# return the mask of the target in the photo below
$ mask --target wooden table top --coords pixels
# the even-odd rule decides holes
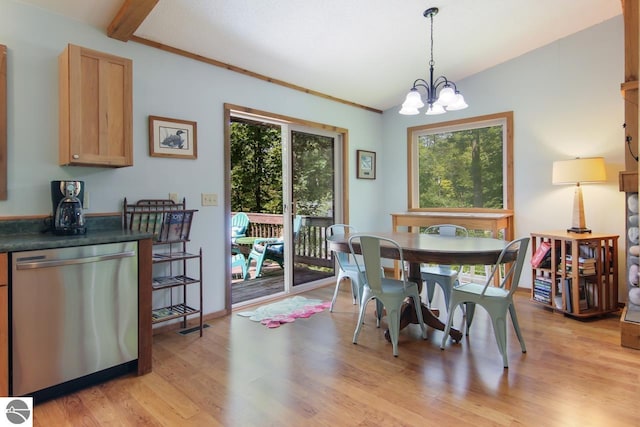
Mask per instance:
[[[370,234],[395,240],[402,248],[405,261],[413,263],[459,264],[478,265],[494,265],[499,255],[508,242],[493,238],[471,237],[448,237],[405,232],[368,232],[359,234]],[[349,235],[342,236],[337,235],[327,238],[331,250],[342,252],[349,252],[348,240]],[[399,259],[399,254],[396,250],[383,243],[381,245],[381,254],[384,258]],[[354,250],[359,254],[359,245],[354,244]],[[505,262],[512,261],[515,257],[505,257]]]

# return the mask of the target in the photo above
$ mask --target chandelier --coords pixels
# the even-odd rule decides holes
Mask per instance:
[[[468,107],[462,95],[458,90],[455,83],[442,76],[438,76],[434,81],[433,38],[433,17],[438,13],[439,9],[435,7],[426,9],[422,16],[429,18],[431,26],[430,41],[431,54],[429,64],[429,83],[423,79],[418,79],[414,81],[413,86],[407,95],[405,100],[399,113],[405,115],[415,115],[419,114],[419,109],[428,104],[427,115],[433,115],[442,114],[448,111],[460,110]],[[424,102],[418,88],[423,88],[426,92],[426,98]]]

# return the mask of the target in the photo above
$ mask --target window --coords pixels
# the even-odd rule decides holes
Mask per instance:
[[[409,210],[446,210],[475,212],[509,210],[513,210],[513,112],[495,114],[409,128],[408,135],[409,171],[408,169]]]

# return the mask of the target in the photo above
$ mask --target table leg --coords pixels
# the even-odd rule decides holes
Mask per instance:
[[[414,303],[410,298],[404,304],[401,310],[400,329],[405,328],[409,323],[417,324],[419,323],[417,317]],[[435,329],[444,330],[445,326],[425,304],[421,303],[421,311],[425,324]],[[422,290],[422,282],[419,263],[409,263],[409,276],[408,280],[412,281],[418,284],[419,292]],[[462,338],[462,334],[458,329],[450,328],[450,336],[454,341],[459,342]],[[385,337],[390,340],[388,329],[385,333]]]

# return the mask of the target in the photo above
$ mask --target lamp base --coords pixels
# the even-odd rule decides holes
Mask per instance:
[[[591,229],[585,228],[574,227],[567,229],[567,232],[574,233],[590,233],[592,232]]]

